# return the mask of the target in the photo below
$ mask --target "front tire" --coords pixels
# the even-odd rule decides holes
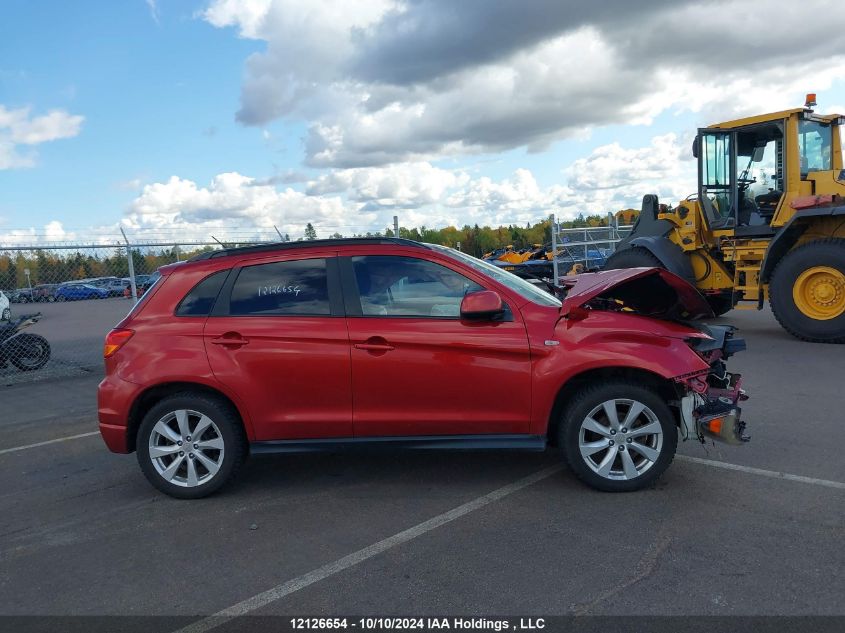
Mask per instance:
[[[677,429],[674,416],[661,396],[653,390],[630,381],[616,380],[582,388],[565,408],[558,430],[558,440],[570,469],[583,482],[598,490],[616,492],[639,490],[654,483],[672,462],[677,446]]]
[[[2,319],[0,320],[6,321],[10,321],[11,319],[11,312],[10,308],[5,308],[2,312]]]
[[[244,460],[245,442],[241,422],[237,414],[228,403],[218,398],[200,393],[186,392],[164,398],[146,414],[139,428],[136,441],[137,459],[144,474],[154,487],[172,497],[183,499],[198,499],[214,493],[234,477]]]
[[[770,302],[774,315],[783,328],[797,338],[812,342],[845,343],[845,239],[823,239],[807,243],[787,253],[776,266],[770,281]]]

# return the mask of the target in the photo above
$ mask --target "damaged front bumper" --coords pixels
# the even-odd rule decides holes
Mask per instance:
[[[751,439],[745,432],[747,427],[746,422],[741,419],[742,412],[739,402],[749,397],[740,389],[736,399],[724,396],[715,396],[710,393],[702,394],[694,392],[690,392],[681,399],[681,432],[683,439],[698,438],[703,444],[708,438],[736,445],[747,442]],[[734,373],[732,377],[739,377]]]
[[[745,341],[735,336],[735,328],[728,326],[711,326],[706,328],[710,340],[692,342],[691,346],[710,364],[710,369],[693,375],[677,377],[676,381],[686,393],[680,398],[681,435],[684,440],[695,438],[704,443],[707,438],[736,445],[742,444],[750,440],[750,436],[746,435],[746,422],[742,420],[740,403],[749,398],[742,388],[742,375],[726,371],[725,360],[732,354],[745,349]]]

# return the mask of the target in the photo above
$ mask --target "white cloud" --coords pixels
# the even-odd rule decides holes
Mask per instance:
[[[136,191],[140,189],[143,183],[142,178],[133,178],[128,180],[122,181],[115,183],[115,187],[119,189],[131,191]]]
[[[31,147],[55,140],[74,137],[79,134],[84,117],[70,114],[62,110],[52,110],[44,115],[32,117],[30,107],[8,109],[0,104],[0,170],[6,169],[30,167],[35,166],[37,154]]]
[[[175,176],[164,182],[147,184],[131,203],[119,225],[71,231],[54,222],[41,230],[0,231],[0,243],[32,243],[44,240],[71,240],[82,234],[86,240],[113,244],[122,227],[134,241],[210,241],[212,236],[225,241],[277,238],[274,225],[295,239],[302,236],[306,223],[312,222],[321,238],[338,232],[346,236],[381,231],[392,224],[392,217],[397,214],[403,227],[524,224],[537,222],[554,212],[560,219],[571,219],[580,214],[601,214],[629,207],[639,208],[643,194],[657,194],[662,202],[675,203],[695,191],[695,162],[691,156],[689,139],[670,134],[654,137],[646,147],[630,148],[616,143],[600,146],[562,171],[565,183],[542,188],[529,169],[518,169],[505,179],[495,180],[486,176],[474,177],[464,170],[448,170],[425,163],[333,170],[306,182],[303,191],[276,188],[271,181],[261,181],[235,172],[219,174],[206,186]]]
[[[576,161],[562,172],[568,184],[542,188],[529,169],[517,169],[510,177],[497,181],[487,177],[472,177],[466,171],[444,169],[425,163],[333,170],[307,182],[302,192],[289,188],[279,190],[271,184],[236,173],[219,174],[205,187],[175,176],[162,183],[148,184],[131,204],[123,225],[135,233],[171,230],[174,234],[209,235],[216,231],[236,229],[240,233],[272,230],[273,225],[297,238],[307,222],[313,223],[322,238],[336,232],[347,235],[382,230],[391,224],[393,214],[399,215],[402,226],[436,226],[473,224],[488,225],[535,222],[553,212],[563,218],[573,218],[579,213],[602,213],[639,205],[643,195],[656,192],[663,201],[675,203],[695,190],[695,164],[691,156],[689,139],[680,140],[673,134],[654,137],[647,147],[627,148],[616,143],[596,148],[589,156]]]
[[[260,29],[271,6],[273,0],[216,0],[202,14],[207,21],[218,28],[232,26],[238,28],[242,37],[254,39],[259,37]]]
[[[506,0],[461,3],[426,0],[411,2],[364,1],[214,0],[203,15],[213,26],[237,28],[239,36],[266,41],[268,49],[247,58],[238,119],[249,125],[261,125],[278,118],[307,123],[306,162],[317,167],[366,167],[406,161],[429,161],[451,155],[498,151],[523,146],[539,152],[552,142],[607,124],[648,124],[663,111],[693,111],[709,122],[756,111],[801,105],[806,89],[821,91],[845,77],[845,57],[836,38],[817,37],[818,15],[824,15],[829,32],[845,30],[845,12],[830,12],[827,0],[807,0],[799,5],[782,0],[769,2],[763,12],[755,0],[723,0],[719,12],[737,18],[727,22],[714,20],[711,3],[659,0],[590,3],[549,0],[515,4]]]
[[[151,17],[158,26],[160,23],[160,18],[159,9],[157,5],[157,0],[145,0],[146,3],[150,11]]]
[[[39,244],[71,241],[75,241],[83,238],[75,232],[65,230],[62,223],[57,220],[53,220],[39,229],[34,227],[19,229],[14,229],[0,230],[0,245],[20,246],[35,245]],[[91,241],[98,241],[96,240],[90,240],[90,236],[86,234],[86,238]]]
[[[363,168],[335,170],[307,183],[306,193],[310,195],[338,194],[343,192],[350,201],[366,203],[372,208],[378,207],[412,209],[434,204],[441,200],[446,192],[465,185],[470,179],[464,172],[447,170],[435,167],[428,163],[421,163],[394,165],[382,168]]]
[[[321,197],[309,196],[289,188],[279,191],[271,185],[258,184],[254,179],[234,172],[221,174],[213,178],[209,186],[203,187],[192,181],[173,176],[166,182],[146,185],[139,196],[133,201],[122,223],[125,228],[136,233],[144,233],[201,236],[204,240],[217,233],[238,234],[245,238],[272,230],[274,225],[293,236],[299,236],[308,221],[327,230],[352,224],[350,220],[357,209],[348,206],[338,197]],[[360,228],[369,225],[374,219],[373,215],[362,214],[357,218]]]

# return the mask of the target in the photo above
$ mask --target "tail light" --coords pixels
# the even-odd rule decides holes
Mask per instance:
[[[104,350],[103,354],[104,358],[108,358],[115,354],[134,334],[134,330],[119,328],[111,330],[106,337],[104,345]]]

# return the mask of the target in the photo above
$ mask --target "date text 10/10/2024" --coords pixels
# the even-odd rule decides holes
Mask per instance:
[[[311,630],[356,629],[365,631],[402,630],[435,630],[492,631],[521,630],[525,631],[545,629],[546,623],[543,618],[519,618],[513,621],[498,619],[456,617],[446,618],[428,617],[424,618],[402,617],[366,617],[354,619],[350,618],[307,618],[300,617],[289,619],[292,630]]]

